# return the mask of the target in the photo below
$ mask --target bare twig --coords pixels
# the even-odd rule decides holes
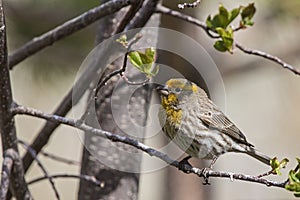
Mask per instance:
[[[201,2],[201,0],[197,0],[191,3],[185,3],[187,2],[179,4],[178,3],[178,7],[179,9],[190,8],[194,8],[198,6]]]
[[[195,18],[188,15],[186,15],[177,11],[171,9],[161,5],[157,5],[156,9],[156,13],[164,14],[172,16],[188,22],[193,24],[201,28],[206,31],[208,28],[205,23]]]
[[[150,81],[150,78],[146,77],[146,79],[142,81],[138,82],[134,81],[130,81],[125,74],[126,73],[122,73],[121,76],[124,81],[129,85],[144,85]]]
[[[127,64],[127,59],[128,54],[131,50],[132,45],[133,45],[142,37],[140,34],[136,34],[136,36],[131,39],[126,47],[127,51],[126,51],[124,56],[123,61],[122,67],[108,74],[102,78],[100,78],[94,90],[95,91],[94,94],[93,98],[91,98],[88,102],[87,108],[84,114],[82,115],[81,120],[84,120],[86,117],[89,111],[92,104],[97,97],[99,90],[113,77],[120,74],[121,78],[126,70]]]
[[[279,58],[275,56],[269,54],[262,51],[256,50],[251,49],[243,46],[237,42],[235,42],[235,46],[239,49],[245,53],[252,55],[254,55],[262,57],[275,62],[281,65],[282,67],[287,69],[293,72],[294,74],[299,75],[300,75],[300,71],[292,66],[286,63]]]
[[[207,32],[208,35],[213,38],[218,38],[210,33],[211,30],[207,27],[205,23],[190,16],[173,10],[169,8],[160,5],[156,7],[156,12],[159,13],[169,15],[183,20],[196,25],[200,27]],[[253,50],[242,46],[236,41],[235,42],[235,46],[245,53],[247,54],[259,56],[272,61],[291,71],[297,75],[300,75],[300,71],[291,65],[288,64],[277,57],[261,51],[257,50]],[[240,29],[236,29],[236,31],[238,30]]]
[[[127,51],[126,51],[124,56],[123,61],[122,67],[112,72],[107,75],[102,79],[99,79],[99,81],[96,86],[95,90],[95,94],[94,96],[96,97],[100,89],[113,77],[119,74],[120,75],[124,72],[126,71],[126,67],[127,59],[128,54],[131,50],[132,45],[136,43],[142,36],[140,34],[136,34],[136,36],[131,39],[126,47]]]
[[[67,164],[79,166],[81,165],[81,163],[77,161],[64,158],[65,157],[62,157],[46,152],[42,150],[40,153],[40,154],[53,160]]]
[[[269,171],[264,173],[257,176],[257,178],[260,178],[271,175],[273,172],[273,170],[271,170]]]
[[[15,65],[44,48],[63,38],[72,34],[75,32],[80,30],[86,27],[102,17],[113,13],[130,4],[135,4],[139,2],[139,0],[116,0],[112,1],[109,1],[78,16],[53,29],[46,33],[40,36],[35,38],[27,43],[23,46],[12,53],[9,57],[9,68],[12,69]]]
[[[143,0],[137,2],[132,4],[129,11],[126,13],[124,17],[120,22],[116,30],[115,29],[115,34],[117,34],[123,31],[124,29],[127,25],[133,18],[141,7],[141,6],[143,2]]]
[[[140,28],[144,26],[148,21],[151,17],[155,11],[156,7],[158,4],[159,0],[145,0],[144,4],[143,5],[139,10],[135,16],[131,21],[125,28],[125,31],[136,28]]]
[[[85,70],[80,77],[73,86],[64,97],[61,101],[58,106],[53,113],[60,116],[64,116],[70,111],[71,107],[77,104],[83,95],[87,90],[93,80],[95,80],[100,72],[98,72],[99,68],[98,64],[85,69]],[[39,153],[44,146],[48,143],[49,139],[54,131],[59,125],[58,123],[54,123],[50,121],[47,121],[38,134],[30,146],[35,150],[37,154]],[[119,47],[113,46],[116,44],[113,44],[108,47],[103,47],[107,49],[102,51],[103,53],[99,55],[97,59],[101,59],[101,64],[105,65],[104,63],[109,59],[107,55],[114,55],[118,53],[116,49],[119,49]],[[24,155],[23,160],[24,168],[25,172],[28,170],[33,160],[29,152]],[[135,3],[135,1],[130,1],[130,2]],[[141,1],[137,0],[136,1]]]
[[[134,147],[145,152],[151,156],[159,158],[169,164],[181,170],[186,172],[188,171],[192,173],[197,174],[198,176],[206,178],[211,177],[222,177],[232,179],[240,180],[249,182],[253,182],[263,184],[267,186],[272,186],[277,187],[284,188],[285,182],[280,183],[255,176],[225,172],[220,172],[214,171],[210,169],[206,169],[204,174],[202,169],[192,167],[186,164],[182,167],[183,166],[179,167],[179,162],[171,159],[168,155],[154,149],[136,140],[123,136],[102,130],[94,128],[83,123],[81,121],[44,113],[38,110],[17,105],[11,110],[15,114],[19,114],[28,115],[36,117],[41,118],[74,127],[84,131],[89,132],[97,136],[105,138],[110,140],[114,142],[120,142]]]
[[[41,169],[45,176],[46,177],[47,177],[53,190],[55,195],[57,199],[60,199],[60,197],[59,193],[51,176],[49,176],[49,174],[44,166],[38,158],[36,153],[34,149],[32,149],[29,145],[24,142],[20,140],[19,141],[19,142],[31,155],[37,163],[38,165]]]
[[[96,185],[100,187],[104,187],[104,183],[98,180],[93,176],[84,175],[80,175],[64,174],[55,174],[57,175],[53,175],[49,176],[53,179],[60,178],[70,178],[81,179],[87,181]],[[32,180],[27,183],[29,184],[33,184],[46,179],[48,178],[45,176],[41,177],[40,177]]]

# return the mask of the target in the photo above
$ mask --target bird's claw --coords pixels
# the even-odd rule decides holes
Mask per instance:
[[[203,168],[201,174],[203,176],[204,182],[201,184],[206,185],[210,185],[209,181],[209,177],[208,172],[210,169],[211,168]]]
[[[191,171],[187,169],[186,165],[187,167],[188,165],[191,169],[192,167],[192,165],[187,161],[192,157],[190,156],[189,156],[185,158],[180,161],[179,160],[179,164],[178,169],[186,173],[191,173]]]

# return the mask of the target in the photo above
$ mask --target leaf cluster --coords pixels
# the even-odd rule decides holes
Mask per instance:
[[[250,3],[247,7],[241,6],[237,8],[235,8],[230,11],[227,9],[221,4],[219,6],[219,13],[215,15],[212,17],[209,15],[206,20],[206,24],[208,28],[219,35],[220,39],[220,40],[216,41],[214,45],[215,49],[219,51],[224,52],[228,51],[228,52],[232,53],[234,38],[233,39],[234,33],[233,35],[234,31],[230,26],[230,25],[239,15],[241,18],[239,24],[239,28],[237,29],[246,28],[247,26],[251,26],[255,23],[252,20],[256,11],[256,9],[254,5],[254,3]]]
[[[158,73],[159,70],[159,66],[154,64],[155,62],[156,54],[156,50],[153,48],[146,48],[144,52],[138,51],[131,51],[128,55],[128,57],[130,61],[133,65],[134,66],[143,73],[149,78],[153,77],[154,76]]]
[[[297,157],[298,164],[296,169],[298,170],[290,170],[289,175],[289,181],[285,186],[286,189],[290,191],[295,192],[294,194],[296,197],[300,197],[300,168],[299,170],[300,164],[300,159],[298,158]]]

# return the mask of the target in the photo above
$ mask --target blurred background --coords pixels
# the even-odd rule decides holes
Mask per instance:
[[[224,111],[229,117],[245,134],[250,142],[254,144],[262,152],[271,156],[276,156],[280,159],[286,157],[291,160],[287,169],[295,168],[296,162],[295,157],[299,157],[300,121],[299,113],[300,91],[300,78],[277,64],[261,58],[241,53],[236,49],[233,55],[226,53],[220,53],[213,49],[214,41],[202,30],[190,24],[163,15],[162,19],[162,27],[170,28],[184,33],[198,41],[206,50],[213,59],[221,73],[224,82],[226,98]],[[51,113],[71,86],[82,61],[93,48],[94,44],[96,27],[93,25],[65,39],[58,42],[19,64],[11,72],[11,79],[13,90],[13,96],[17,103],[36,108]],[[263,185],[217,178],[210,178],[211,185],[203,187],[202,180],[193,175],[186,175],[171,167],[167,167],[158,171],[141,174],[140,199],[189,199],[231,199],[236,200],[275,199],[294,199],[293,194],[277,188],[269,188]],[[296,0],[282,1],[260,0],[255,2],[257,12],[254,18],[254,26],[236,33],[235,37],[242,44],[247,47],[264,51],[279,57],[288,63],[299,68],[300,64],[300,55],[299,34],[300,2]],[[22,1],[11,0],[5,2],[7,27],[8,45],[10,53],[31,39],[97,5],[98,1],[64,0],[39,1],[31,0]],[[61,156],[79,161],[81,158],[82,146],[78,136],[79,132],[74,129],[62,126],[55,132],[45,150]],[[256,175],[267,171],[268,168],[248,156],[232,153],[221,156],[213,168],[217,170]],[[184,13],[190,14],[204,21],[209,14],[216,14],[220,2],[227,8],[231,9],[241,5],[246,5],[251,2],[240,1],[213,1],[203,0],[199,7],[195,9],[185,9]],[[17,132],[21,139],[30,142],[43,125],[44,121],[19,115],[16,120]],[[69,179],[57,179],[56,182],[63,199],[76,199],[79,180]],[[52,174],[61,173],[79,173],[81,167],[66,165],[40,156],[41,160]],[[37,199],[53,199],[53,193],[48,182],[44,181],[30,186],[33,196]],[[42,176],[40,169],[34,164],[30,169],[27,176],[27,180]],[[283,170],[283,175],[278,177],[269,177],[274,180],[284,180],[288,170]],[[175,9],[178,2],[170,1],[163,3]],[[217,96],[222,88],[216,86],[214,90],[209,92]],[[192,163],[197,166],[201,161],[192,158]]]

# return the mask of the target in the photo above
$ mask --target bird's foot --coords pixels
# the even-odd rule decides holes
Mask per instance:
[[[208,173],[210,169],[211,171],[211,168],[203,168],[201,172],[202,177],[203,175],[204,182],[201,184],[206,185],[210,185],[209,180],[209,173]]]
[[[208,168],[203,168],[201,172],[201,176],[202,175],[204,180],[203,185],[210,185],[209,180],[209,170],[212,170],[212,168],[216,161],[218,157],[219,156],[214,156],[211,163],[210,164]]]
[[[190,173],[192,172],[188,169],[186,168],[192,168],[192,166],[188,161],[191,157],[192,156],[188,156],[186,157],[180,161],[179,160],[179,164],[178,169],[186,173]]]

